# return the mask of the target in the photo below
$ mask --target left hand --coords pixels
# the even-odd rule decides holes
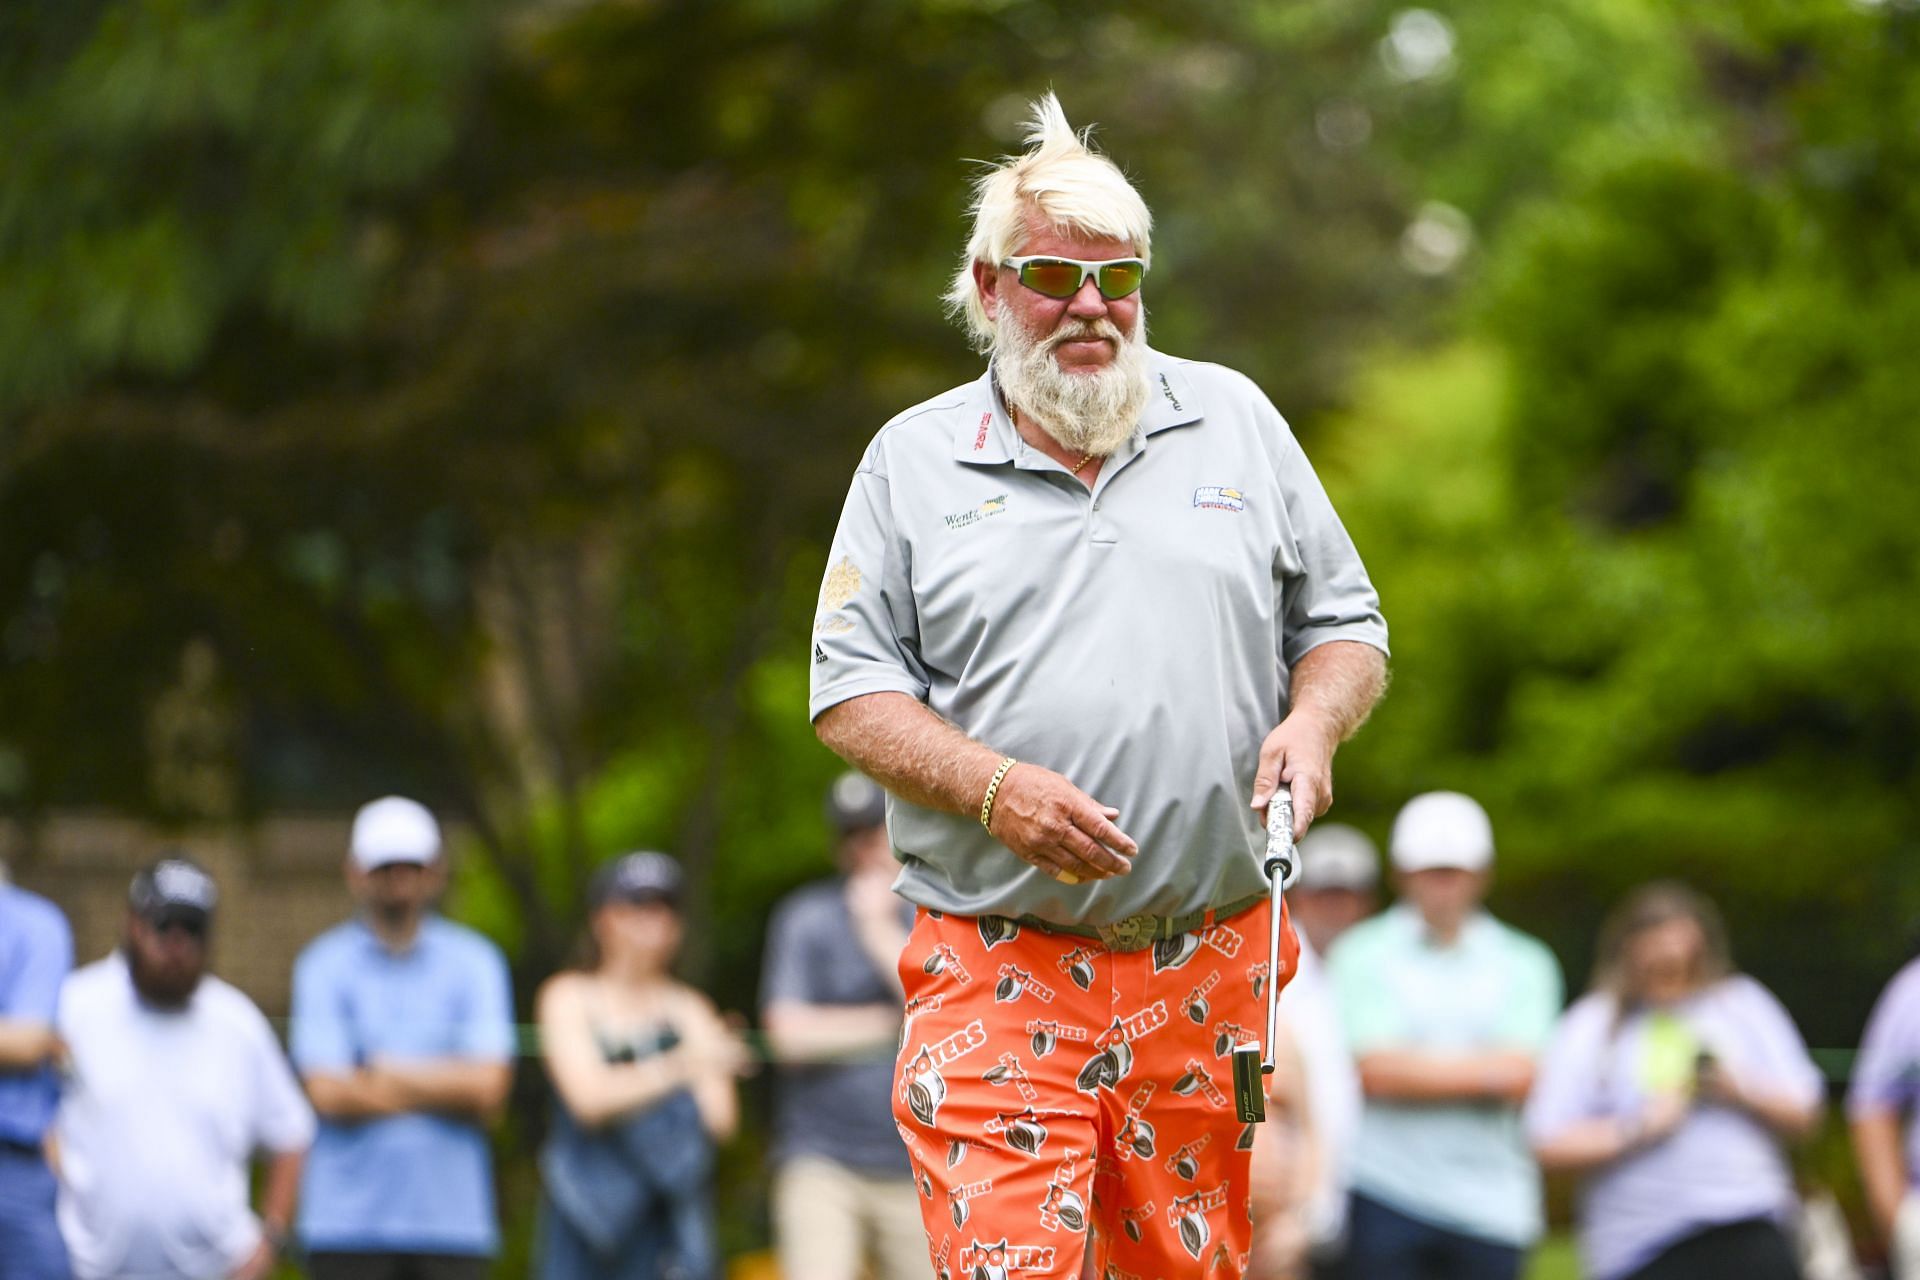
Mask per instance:
[[[1314,820],[1332,807],[1332,758],[1339,740],[1336,731],[1324,721],[1304,711],[1294,711],[1266,736],[1261,748],[1253,786],[1252,807],[1264,816],[1270,796],[1283,784],[1289,788],[1293,807],[1293,833],[1296,841],[1304,836]]]
[[[277,1257],[277,1252],[271,1240],[264,1235],[253,1253],[231,1272],[230,1280],[265,1280],[272,1273]]]
[[[1698,1096],[1709,1101],[1736,1108],[1747,1108],[1747,1098],[1739,1082],[1716,1056],[1703,1059],[1696,1073],[1696,1088]]]

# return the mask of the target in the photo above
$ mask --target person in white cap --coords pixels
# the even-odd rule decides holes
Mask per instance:
[[[1299,842],[1300,876],[1287,893],[1289,910],[1296,927],[1322,957],[1344,931],[1376,912],[1380,857],[1372,840],[1357,828],[1337,823],[1319,823]]]
[[[361,912],[313,941],[295,962],[290,1053],[323,1122],[307,1166],[298,1223],[313,1280],[480,1280],[499,1246],[487,1126],[498,1113],[509,1089],[514,1041],[509,977],[502,952],[480,934],[439,917],[432,909],[447,881],[439,826],[424,805],[398,796],[372,801],[357,813],[352,828],[345,875]]]
[[[1513,1280],[1542,1228],[1540,1177],[1520,1126],[1519,1109],[1531,1087],[1537,1057],[1551,1035],[1564,993],[1559,965],[1543,943],[1494,919],[1481,905],[1490,884],[1495,845],[1490,820],[1478,802],[1454,791],[1416,796],[1397,816],[1389,843],[1398,902],[1383,914],[1352,927],[1331,950],[1329,966],[1366,1100],[1352,1162],[1347,1274],[1372,1280],[1446,1276],[1461,1280]]]

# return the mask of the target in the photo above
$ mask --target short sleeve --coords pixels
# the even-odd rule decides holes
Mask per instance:
[[[1328,971],[1333,983],[1341,1022],[1350,1050],[1356,1058],[1404,1042],[1406,1030],[1393,1000],[1386,996],[1386,985],[1382,980],[1370,938],[1350,934],[1337,942],[1328,955]]]
[[[770,925],[762,972],[761,1003],[763,1009],[775,1003],[814,1003],[818,1001],[818,987],[810,942],[815,914],[808,910],[809,900],[797,895],[786,900],[776,911]]]
[[[292,1061],[301,1072],[343,1072],[359,1065],[345,986],[339,981],[323,942],[309,947],[296,961],[292,983],[289,1044]]]
[[[1752,978],[1739,977],[1732,980],[1739,983],[1741,1016],[1737,1024],[1752,1041],[1754,1069],[1763,1075],[1767,1083],[1809,1107],[1821,1101],[1825,1082],[1790,1014],[1774,994]]]
[[[459,1030],[459,1053],[466,1058],[490,1061],[511,1061],[516,1048],[510,978],[503,954],[490,942],[476,936],[472,962],[472,991],[471,1002]]]
[[[918,630],[906,549],[896,533],[889,480],[872,466],[871,453],[855,476],[831,548],[818,603],[811,658],[810,716],[815,718],[838,703],[876,692],[900,692],[924,701],[930,681],[918,654]]]
[[[1311,649],[1334,640],[1360,641],[1386,653],[1389,639],[1378,596],[1354,545],[1303,450],[1276,412],[1274,416],[1286,443],[1279,467],[1279,479],[1293,538],[1296,562],[1283,567],[1281,608],[1285,620],[1282,661],[1289,670]]]
[[[1886,988],[1872,1010],[1854,1066],[1848,1098],[1848,1112],[1855,1117],[1882,1111],[1901,1111],[1913,1101],[1916,1083],[1920,1083],[1920,961],[1905,967]]]
[[[1562,978],[1557,961],[1545,946],[1530,938],[1518,938],[1511,968],[1512,983],[1497,1033],[1497,1042],[1501,1047],[1538,1050],[1549,1041],[1560,1015],[1563,998]]]
[[[296,1081],[286,1056],[265,1020],[250,1008],[252,1026],[250,1031],[253,1111],[251,1126],[254,1147],[278,1153],[304,1150],[313,1140],[316,1122],[311,1106]]]
[[[1523,1110],[1523,1124],[1530,1143],[1547,1143],[1574,1124],[1607,1112],[1599,1075],[1607,1055],[1606,1034],[1614,1012],[1611,1001],[1595,995],[1576,1004],[1555,1027],[1537,1066],[1533,1085]]]
[[[64,917],[50,905],[33,928],[24,931],[11,980],[0,992],[0,1016],[47,1027],[55,1026],[61,985],[72,967],[73,951],[71,932]]]

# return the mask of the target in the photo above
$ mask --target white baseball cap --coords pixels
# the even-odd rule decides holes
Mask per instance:
[[[1351,826],[1335,823],[1322,823],[1314,826],[1298,845],[1301,873],[1296,889],[1368,891],[1376,887],[1379,879],[1379,855],[1373,842],[1365,833]]]
[[[395,863],[429,864],[438,856],[441,848],[441,831],[432,814],[420,803],[404,797],[390,796],[367,803],[356,813],[352,828],[349,850],[354,864],[364,871]]]
[[[1436,791],[1417,796],[1405,805],[1395,819],[1390,838],[1390,854],[1395,870],[1406,872],[1450,867],[1478,872],[1490,868],[1494,858],[1494,843],[1490,819],[1481,804],[1460,792]]]

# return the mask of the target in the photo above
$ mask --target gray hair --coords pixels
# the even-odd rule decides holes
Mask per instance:
[[[997,268],[1038,227],[1130,242],[1137,256],[1150,262],[1151,212],[1119,167],[1089,146],[1090,129],[1078,134],[1072,129],[1056,96],[1050,92],[1034,102],[1026,139],[1028,150],[991,168],[976,181],[972,206],[974,224],[965,254],[944,299],[951,314],[963,322],[977,350],[991,352],[995,334],[972,278],[975,262]]]

